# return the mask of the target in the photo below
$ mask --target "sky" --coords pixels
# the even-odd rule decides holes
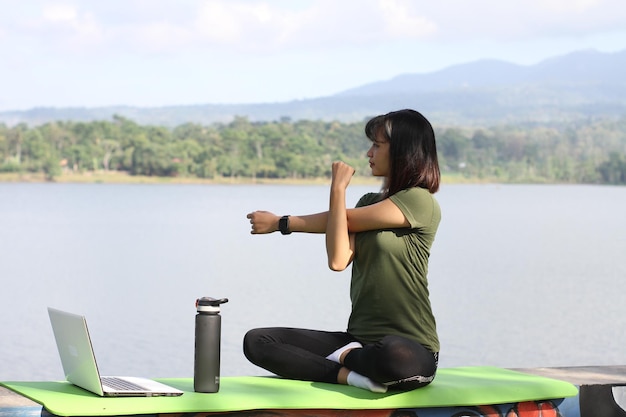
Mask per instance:
[[[427,73],[482,59],[498,59],[522,65],[532,65],[545,59],[584,49],[595,49],[604,53],[626,50],[626,2],[619,0],[267,0],[30,0],[24,1],[0,0],[0,111],[23,110],[39,107],[99,107],[116,105],[155,107],[178,105],[283,102],[328,96],[355,87],[409,73]]]

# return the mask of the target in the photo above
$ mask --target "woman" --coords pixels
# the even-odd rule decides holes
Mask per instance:
[[[365,132],[372,144],[367,153],[373,175],[384,178],[382,192],[365,194],[354,209],[346,209],[346,190],[355,169],[342,162],[333,162],[329,210],[322,213],[300,216],[279,216],[263,210],[248,214],[254,235],[279,231],[284,234],[294,232],[325,233],[328,263],[331,270],[340,271],[352,264],[351,291],[352,308],[346,333],[287,328],[265,328],[249,330],[244,339],[244,353],[251,362],[282,377],[312,381],[347,384],[377,392],[385,392],[389,389],[407,391],[427,385],[434,379],[438,361],[439,343],[427,285],[428,258],[440,220],[440,208],[433,195],[439,188],[440,175],[433,129],[426,118],[414,110],[401,110],[372,118],[366,125]]]

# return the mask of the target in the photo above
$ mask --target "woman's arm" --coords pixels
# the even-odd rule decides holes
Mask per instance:
[[[377,203],[353,209],[346,209],[346,213],[349,233],[353,233],[372,230],[409,227],[409,223],[399,208],[389,199],[385,199]],[[320,233],[326,233],[329,211],[306,215],[289,215],[289,224],[291,232]],[[266,211],[255,211],[247,215],[252,227],[251,234],[265,234],[278,231],[279,215]]]
[[[348,229],[352,233],[374,230],[398,228],[405,228],[410,226],[409,222],[402,211],[398,207],[391,199],[387,198],[374,204],[347,210]]]
[[[289,215],[289,227],[292,232],[321,233],[325,233],[328,215],[328,211],[309,215]],[[279,220],[281,216],[279,216],[267,211],[256,211],[246,215],[252,226],[251,234],[265,234],[275,232],[279,230]]]
[[[346,206],[346,189],[355,171],[352,167],[342,162],[335,162],[332,166],[332,178],[330,190],[330,196],[328,216],[326,231],[326,246],[329,268],[335,271],[342,271],[351,263],[354,255],[354,234],[350,233],[348,227],[348,218]]]

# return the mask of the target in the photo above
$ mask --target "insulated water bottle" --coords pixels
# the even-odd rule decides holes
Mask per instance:
[[[220,307],[221,304],[228,302],[228,298],[216,299],[209,297],[203,297],[196,300],[196,305],[197,313],[195,321],[195,350],[194,373],[194,392],[214,393],[219,391],[220,367],[221,324]]]

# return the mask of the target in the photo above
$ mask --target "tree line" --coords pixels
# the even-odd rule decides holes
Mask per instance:
[[[171,177],[275,179],[296,179],[329,178],[331,161],[342,160],[356,167],[356,175],[368,176],[370,172],[366,152],[370,145],[363,132],[365,122],[349,123],[303,120],[293,121],[287,117],[271,122],[251,122],[245,117],[236,117],[232,122],[207,125],[188,123],[172,128],[155,125],[140,125],[124,117],[114,116],[112,120],[87,122],[57,121],[37,126],[0,124],[0,172],[43,173],[49,181],[66,172],[124,171],[132,175]],[[592,184],[626,184],[626,116],[619,119],[583,120],[565,123],[501,125],[487,128],[448,126],[435,127],[441,172],[474,180],[506,182],[587,183]]]

